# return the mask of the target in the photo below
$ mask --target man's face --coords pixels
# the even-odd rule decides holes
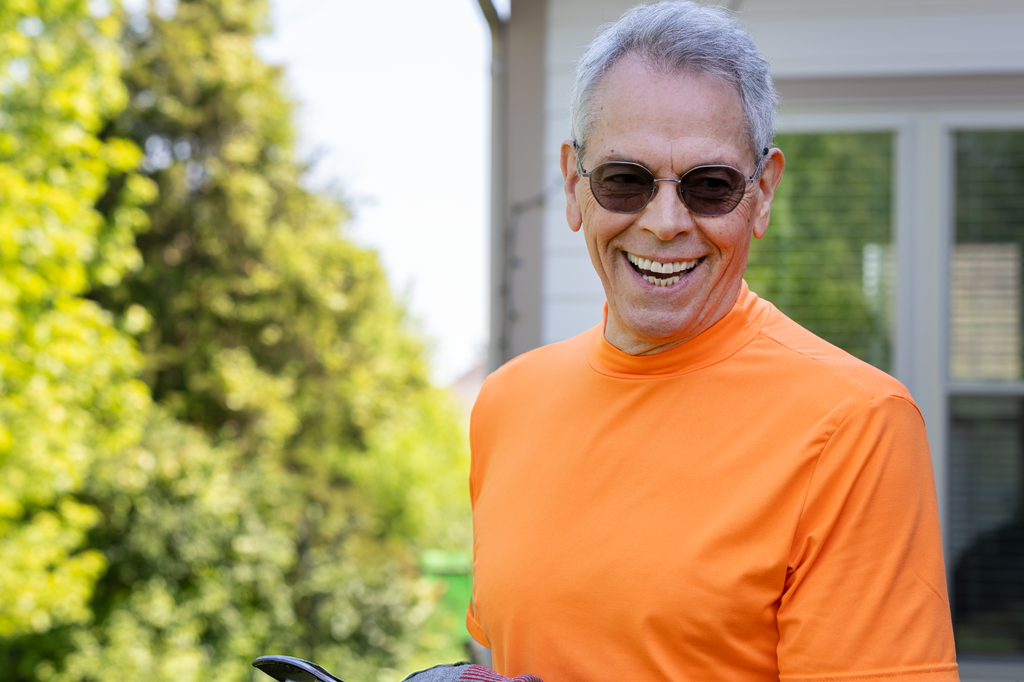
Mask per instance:
[[[569,141],[562,144],[562,167],[567,198],[567,219],[574,232],[582,228],[591,260],[604,285],[609,309],[605,335],[611,344],[630,354],[661,352],[695,337],[730,312],[739,294],[752,234],[759,238],[766,232],[773,195],[785,164],[778,149],[769,153],[761,179],[747,185],[743,200],[733,211],[723,216],[703,217],[694,215],[680,200],[676,183],[658,183],[656,196],[641,212],[632,214],[612,213],[599,205],[591,192],[589,180],[577,175],[574,149]],[[757,160],[752,158],[744,121],[742,100],[733,86],[687,73],[663,73],[651,70],[639,60],[628,57],[614,66],[604,77],[594,105],[598,120],[583,163],[586,171],[606,161],[630,161],[644,165],[658,178],[677,178],[695,166],[728,164],[748,177],[755,172]],[[640,259],[671,265],[679,281],[668,286],[648,282],[633,261]]]

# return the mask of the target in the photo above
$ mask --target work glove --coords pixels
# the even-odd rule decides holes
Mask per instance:
[[[480,665],[465,663],[439,665],[410,674],[402,682],[543,682],[540,677],[530,674],[525,674],[510,678],[497,673],[490,669]]]

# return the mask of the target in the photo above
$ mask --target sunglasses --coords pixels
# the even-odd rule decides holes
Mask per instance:
[[[600,164],[588,172],[582,171],[582,177],[589,178],[592,193],[599,204],[607,210],[619,213],[636,213],[644,209],[656,195],[658,182],[676,182],[680,199],[694,215],[709,217],[728,214],[740,204],[748,184],[754,182],[760,171],[764,155],[753,175],[747,177],[740,171],[727,165],[709,165],[692,168],[677,179],[669,178],[657,178],[645,167],[637,163],[613,161]]]

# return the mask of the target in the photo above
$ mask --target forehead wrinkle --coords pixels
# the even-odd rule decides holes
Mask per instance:
[[[666,72],[631,56],[617,62],[603,77],[598,91],[595,135],[606,139],[592,150],[599,155],[593,159],[593,166],[612,159],[640,164],[657,173],[679,174],[699,165],[715,165],[746,166],[747,146],[742,139],[723,139],[719,133],[721,126],[734,127],[731,122],[738,122],[743,129],[742,102],[730,84],[705,74],[673,70]],[[663,98],[662,89],[679,87],[679,78],[710,86],[713,91],[729,94],[725,102],[710,98],[687,98],[693,125],[680,127],[684,122],[677,119],[672,106],[659,110],[648,105]],[[618,89],[622,87],[622,71],[638,70],[637,76],[624,83],[627,90],[632,86],[633,90],[626,98]],[[617,110],[616,133],[608,128],[612,99]]]
[[[716,153],[712,155],[687,162],[686,167],[677,167],[674,158],[674,141],[669,141],[670,176],[679,177],[696,168],[706,166],[728,166],[744,172],[741,168],[737,167],[735,161],[724,157]],[[631,154],[617,153],[613,148],[603,157],[598,157],[594,167],[605,163],[616,162],[634,163],[641,166],[656,175],[655,170],[651,167],[657,165],[651,163],[649,159],[645,159]]]

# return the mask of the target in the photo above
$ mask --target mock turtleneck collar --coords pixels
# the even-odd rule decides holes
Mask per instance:
[[[772,306],[751,292],[744,280],[737,302],[729,313],[711,327],[693,339],[667,351],[651,355],[629,355],[614,347],[605,339],[604,328],[607,321],[607,303],[605,305],[602,323],[592,329],[588,352],[588,361],[592,368],[602,374],[618,378],[634,379],[655,378],[689,373],[715,364],[731,356],[754,339],[760,331],[766,321]]]

